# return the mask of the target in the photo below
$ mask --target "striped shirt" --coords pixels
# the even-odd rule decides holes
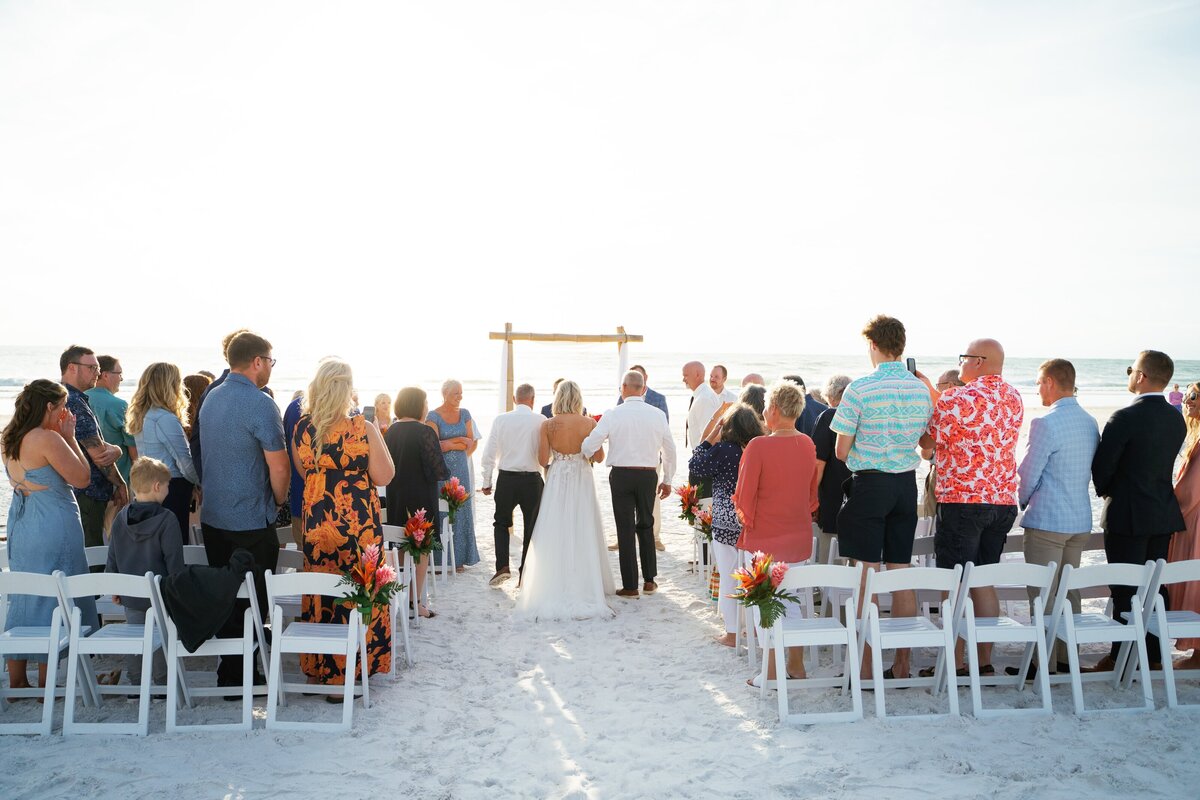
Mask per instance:
[[[830,426],[833,433],[855,437],[845,465],[852,471],[875,470],[890,473],[901,473],[914,470],[921,461],[916,447],[928,424],[933,409],[928,388],[898,361],[881,362],[874,373],[854,381],[847,387]]]
[[[1076,399],[1068,397],[1056,401],[1045,416],[1032,420],[1026,450],[1018,470],[1020,478],[1019,498],[1026,511],[1023,522],[1025,527],[1066,534],[1089,532],[1092,528],[1092,514],[1089,487],[1092,460],[1100,439],[1099,429],[1095,419],[1080,407]]]

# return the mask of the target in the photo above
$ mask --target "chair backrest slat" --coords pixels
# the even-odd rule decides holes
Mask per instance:
[[[979,566],[971,564],[970,569],[964,571],[963,584],[968,588],[1002,585],[1021,585],[1043,589],[1048,588],[1053,581],[1056,564],[1040,565],[1021,562],[1001,562],[999,563]]]
[[[0,572],[0,596],[21,595],[58,598],[59,594],[56,576],[38,573],[18,572]]]
[[[381,532],[382,538],[385,543],[400,543],[404,538],[404,530],[403,526],[390,524],[381,524]]]
[[[184,545],[183,550],[184,565],[204,566],[209,564],[206,548],[202,545]]]
[[[340,598],[345,595],[347,586],[340,585],[342,575],[316,572],[301,572],[277,575],[268,570],[264,576],[268,596],[271,606],[275,605],[274,598],[281,595],[293,595],[300,594],[317,595]]]
[[[92,546],[84,548],[86,560],[89,567],[102,567],[106,566],[108,557],[109,547],[104,544],[99,546]]]
[[[890,593],[901,591],[922,590],[940,591],[954,593],[957,588],[961,574],[961,567],[956,567],[952,570],[929,567],[910,567],[870,573],[867,585],[868,599],[875,594]]]
[[[861,567],[821,564],[805,564],[789,568],[779,588],[790,591],[803,588],[819,588],[824,587],[856,590],[860,587]]]
[[[1200,581],[1200,559],[1175,562],[1167,562],[1162,565],[1159,571],[1159,583],[1165,585],[1186,582]]]
[[[1064,567],[1064,576],[1060,584],[1069,590],[1099,586],[1118,585],[1140,587],[1146,582],[1154,568],[1153,561],[1144,565],[1136,564],[1102,564],[1070,569],[1069,574]]]
[[[151,573],[144,575],[129,575],[118,573],[90,573],[72,576],[64,576],[62,580],[63,593],[66,598],[71,599],[87,596],[116,595],[148,599],[153,595],[150,581],[153,577]]]
[[[280,550],[277,562],[277,570],[281,572],[283,570],[288,569],[300,572],[304,572],[304,555],[302,551],[296,550]]]

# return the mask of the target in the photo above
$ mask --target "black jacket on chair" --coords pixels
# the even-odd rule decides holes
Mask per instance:
[[[234,609],[238,592],[244,583],[246,571],[254,571],[255,565],[252,553],[240,547],[233,552],[228,567],[188,566],[182,572],[162,578],[161,589],[165,609],[176,626],[180,641],[189,652],[193,652],[203,643],[218,633]]]
[[[1145,537],[1168,535],[1184,529],[1185,525],[1173,488],[1172,479],[1175,461],[1186,436],[1186,425],[1182,415],[1159,394],[1142,394],[1130,405],[1115,412],[1105,426],[1092,462],[1092,476],[1097,495],[1109,498],[1105,527],[1107,534],[1118,536]]]

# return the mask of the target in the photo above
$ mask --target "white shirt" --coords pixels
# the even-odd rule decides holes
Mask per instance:
[[[721,405],[722,401],[707,382],[702,382],[693,392],[687,417],[685,446],[689,449],[695,449],[703,440],[703,435],[705,428]]]
[[[739,397],[738,393],[726,387],[718,396],[722,402],[734,403],[738,402]]]
[[[608,440],[609,449],[606,459],[610,467],[658,467],[661,458],[663,469],[661,483],[671,483],[675,473],[676,452],[666,417],[659,409],[647,405],[641,396],[625,397],[622,404],[606,411],[593,431],[581,444],[581,452],[588,458]]]
[[[518,404],[513,410],[497,417],[484,446],[482,458],[482,488],[490,488],[492,484],[492,474],[496,467],[503,471],[522,472],[540,472],[541,466],[538,462],[538,453],[540,430],[545,418],[524,404]]]

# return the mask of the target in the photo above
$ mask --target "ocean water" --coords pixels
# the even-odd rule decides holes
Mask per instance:
[[[499,342],[488,342],[472,352],[433,352],[414,358],[397,358],[384,351],[352,346],[337,350],[353,366],[361,404],[370,404],[379,392],[393,396],[402,386],[417,385],[429,392],[431,408],[440,403],[440,386],[448,377],[464,383],[464,406],[470,410],[484,433],[501,407],[501,348]],[[738,387],[744,375],[756,371],[770,382],[786,374],[800,374],[810,388],[820,387],[833,375],[863,376],[872,370],[866,355],[654,352],[632,345],[629,364],[642,364],[648,372],[650,386],[667,397],[676,443],[682,440],[689,393],[681,379],[681,365],[696,357],[710,367],[718,362],[729,369],[729,386]],[[574,380],[581,385],[588,410],[595,414],[613,405],[619,393],[618,355],[616,345],[516,343],[514,354],[514,380],[535,385],[537,407],[550,402],[552,382],[560,376]],[[218,348],[162,348],[148,344],[97,350],[120,358],[125,376],[119,395],[130,398],[142,370],[153,361],[166,360],[178,364],[186,375],[204,368],[218,375],[224,365]],[[1129,403],[1126,369],[1131,359],[1075,359],[1079,400],[1103,421],[1112,410]],[[10,419],[15,396],[29,379],[58,377],[59,348],[0,345],[0,423]],[[275,349],[277,362],[270,385],[281,408],[309,382],[318,360],[332,349],[311,347],[305,352]],[[1027,406],[1034,414],[1039,404],[1035,386],[1037,368],[1046,358],[1009,358],[1004,374],[1025,396]],[[933,378],[958,364],[956,355],[916,355],[919,369]],[[1181,361],[1176,363],[1176,380],[1182,386],[1200,379],[1200,361]],[[0,527],[5,523],[11,492],[6,482],[0,482]]]

